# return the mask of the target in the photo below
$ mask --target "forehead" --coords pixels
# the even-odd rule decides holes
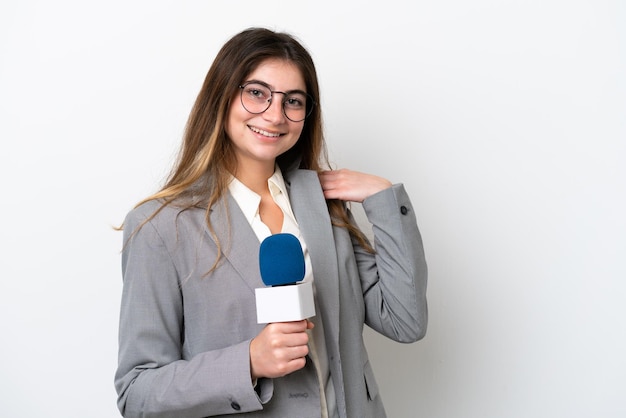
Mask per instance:
[[[268,84],[272,89],[284,91],[295,90],[301,90],[306,91],[306,84],[303,76],[300,70],[292,61],[281,59],[272,58],[263,61],[248,75],[246,80],[255,80],[262,81]]]

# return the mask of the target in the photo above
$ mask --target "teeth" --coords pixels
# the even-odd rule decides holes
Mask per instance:
[[[279,137],[280,135],[280,133],[273,133],[266,131],[250,126],[249,128],[254,132],[257,133],[261,134],[265,136],[272,137]]]

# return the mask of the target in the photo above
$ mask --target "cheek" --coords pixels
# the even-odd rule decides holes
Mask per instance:
[[[293,131],[296,138],[296,141],[300,138],[304,129],[304,125],[302,122],[299,127],[295,127]]]
[[[299,141],[303,131],[303,126],[299,128],[293,129],[292,132],[293,136],[289,144],[288,149],[290,149],[294,147]]]
[[[228,112],[225,124],[224,129],[228,137],[232,139],[234,134],[235,136],[238,131],[242,129],[241,127],[243,122],[243,119],[241,114],[235,106],[231,106]]]

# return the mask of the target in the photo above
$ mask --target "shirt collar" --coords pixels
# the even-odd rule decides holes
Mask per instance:
[[[252,224],[254,219],[258,214],[258,210],[260,202],[260,196],[251,190],[235,177],[233,175],[228,187],[231,194],[239,206],[249,223]],[[271,194],[275,201],[279,195],[281,195],[288,200],[287,196],[287,191],[283,176],[280,169],[277,164],[273,175],[268,179],[268,183]]]
[[[277,164],[275,170],[273,174],[268,180],[271,195],[275,198],[282,193],[286,197],[287,195],[286,187],[282,173]]]

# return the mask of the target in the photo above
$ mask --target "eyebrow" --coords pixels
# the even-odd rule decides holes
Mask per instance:
[[[257,83],[262,85],[270,89],[271,92],[286,93],[290,94],[293,93],[298,93],[307,94],[306,91],[299,89],[295,89],[284,91],[274,90],[272,86],[265,82],[261,80],[255,79],[250,79],[252,80],[247,80],[243,83],[241,84],[253,83]]]

